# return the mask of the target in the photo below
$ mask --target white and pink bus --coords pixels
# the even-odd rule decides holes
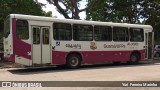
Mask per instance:
[[[153,37],[154,35],[152,26],[148,25],[129,24],[123,23],[102,22],[92,21],[79,20],[67,19],[59,19],[51,17],[33,16],[29,15],[11,14],[7,18],[5,22],[4,35],[3,44],[4,42],[4,56],[6,60],[21,64],[26,66],[47,65],[66,65],[71,68],[76,68],[83,64],[94,64],[112,62],[125,62],[136,63],[141,60],[152,59],[153,55],[152,50],[153,52]]]

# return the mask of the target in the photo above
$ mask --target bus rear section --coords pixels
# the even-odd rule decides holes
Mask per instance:
[[[6,60],[21,64],[27,66],[55,65],[62,65],[64,64],[71,68],[76,68],[83,64],[92,64],[112,62],[125,62],[136,63],[140,60],[152,59],[153,55],[152,56],[153,42],[153,36],[152,27],[148,25],[123,24],[118,23],[96,22],[77,20],[56,19],[51,17],[45,17],[25,15],[11,14],[5,22],[4,37],[4,56]]]
[[[50,29],[52,24],[49,24],[52,22],[44,21],[38,21],[30,19],[28,21],[28,16],[22,15],[20,15],[10,14],[5,23],[4,36],[3,40],[4,46],[4,56],[5,60],[20,64],[27,66],[37,66],[46,65],[50,65],[52,64],[51,57],[51,50]]]
[[[14,57],[15,59],[13,52],[13,45],[12,32],[12,21],[10,16],[8,16],[5,21],[4,24],[4,33],[3,38],[4,52],[4,58],[5,60],[14,62]]]

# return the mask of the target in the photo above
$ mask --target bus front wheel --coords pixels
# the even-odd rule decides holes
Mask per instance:
[[[132,55],[131,53],[129,64],[137,64],[139,60],[139,55],[137,53],[133,53]]]
[[[67,67],[72,69],[77,68],[81,65],[81,57],[77,54],[72,54],[68,56],[67,59],[67,63],[66,61]]]

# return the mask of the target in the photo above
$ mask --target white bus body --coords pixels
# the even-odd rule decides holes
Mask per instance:
[[[4,56],[6,60],[28,66],[41,65],[45,64],[50,65],[60,65],[65,64],[72,68],[76,68],[82,64],[90,63],[89,64],[103,63],[110,62],[129,62],[134,63],[140,60],[152,59],[153,55],[152,56],[153,42],[153,35],[152,26],[148,25],[129,24],[117,23],[106,22],[88,21],[83,20],[63,19],[58,19],[51,17],[34,16],[28,15],[10,14],[5,22],[4,37]]]

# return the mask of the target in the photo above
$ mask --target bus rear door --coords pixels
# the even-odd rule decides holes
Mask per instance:
[[[154,33],[150,30],[146,30],[145,35],[145,59],[153,59],[153,52],[154,42],[153,44],[154,40]]]

